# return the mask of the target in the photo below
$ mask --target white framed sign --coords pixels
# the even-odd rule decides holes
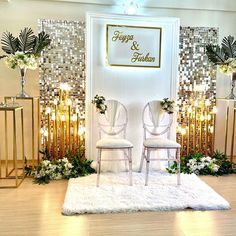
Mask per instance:
[[[106,48],[107,64],[111,66],[120,66],[141,67],[145,67],[160,68],[161,64],[161,46],[162,32],[162,28],[158,27],[131,26],[123,25],[114,25],[106,24]]]

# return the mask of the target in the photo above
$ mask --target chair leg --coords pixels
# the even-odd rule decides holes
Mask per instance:
[[[128,151],[128,155],[125,150],[123,151],[125,163],[125,171],[128,171],[128,167],[126,159],[126,157],[129,161],[129,156],[128,158],[129,153]]]
[[[97,158],[97,182],[96,186],[99,187],[100,172],[101,170],[101,149],[98,149]]]
[[[167,149],[168,163],[168,169],[170,166],[170,151],[171,150]]]
[[[132,186],[132,151],[131,147],[128,151],[129,161],[129,185]]]
[[[142,172],[143,163],[145,155],[145,147],[143,147],[141,159],[139,170],[139,172]]]
[[[145,182],[145,186],[149,185],[148,184],[148,179],[149,171],[150,157],[150,151],[148,148],[147,150],[146,165],[146,171]]]
[[[180,185],[181,183],[180,177],[181,171],[181,167],[180,163],[181,165],[180,156],[180,149],[177,149],[176,153],[177,165],[178,170],[177,175],[177,185]]]

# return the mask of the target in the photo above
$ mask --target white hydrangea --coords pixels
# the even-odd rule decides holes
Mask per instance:
[[[207,167],[208,168],[214,173],[218,171],[219,169],[219,167],[216,163],[215,165],[216,160],[208,156],[204,157],[201,158],[201,159],[197,161],[197,159],[190,159],[187,164],[187,165],[192,173],[199,174],[199,171]]]
[[[17,52],[14,54],[8,55],[5,60],[6,65],[10,68],[12,69],[16,69],[14,68],[18,67],[22,69],[28,69],[35,70],[37,67],[37,62],[35,56],[32,54],[26,54],[22,52]]]

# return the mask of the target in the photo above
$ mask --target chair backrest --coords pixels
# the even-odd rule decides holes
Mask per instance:
[[[162,109],[161,105],[161,101],[157,100],[153,100],[155,101],[151,101],[146,104],[143,110],[142,118],[144,131],[144,138],[146,138],[146,134],[147,132],[152,135],[156,136],[166,134],[167,132],[168,139],[170,134],[169,135],[171,125],[173,121],[173,115],[166,112]]]
[[[99,133],[101,137],[101,132],[102,132],[108,135],[117,135],[121,133],[123,133],[124,138],[126,134],[126,129],[128,121],[127,109],[126,108],[123,104],[116,100],[108,100],[104,103],[106,103],[107,107],[105,114],[99,114],[98,117]]]

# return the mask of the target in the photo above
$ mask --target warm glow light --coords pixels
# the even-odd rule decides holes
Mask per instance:
[[[79,114],[80,112],[78,107],[76,107],[76,113]]]
[[[74,115],[71,117],[71,120],[75,122],[77,119],[77,118],[76,114],[72,114]]]
[[[181,130],[181,134],[184,135],[186,135],[186,129],[182,128]]]
[[[58,103],[57,99],[54,99],[54,103],[53,101],[54,105],[55,105],[59,104]]]
[[[50,114],[51,113],[51,109],[52,108],[48,107],[46,109],[46,114]]]
[[[44,134],[44,128],[41,128],[40,130],[40,134]]]
[[[206,106],[210,106],[211,104],[210,100],[207,99],[205,103]]]
[[[66,119],[64,114],[62,114],[61,117],[61,121],[65,121]]]
[[[204,115],[201,115],[200,118],[201,121],[204,121],[205,118]]]
[[[212,112],[213,114],[217,113],[217,109],[216,106],[214,106]]]
[[[201,92],[205,91],[205,85],[199,84],[200,85],[195,85],[194,90],[196,92]]]
[[[198,105],[198,101],[194,101],[194,106],[197,107]]]
[[[67,83],[61,83],[60,85],[60,89],[63,91],[70,91],[71,89],[70,85]]]
[[[46,137],[48,137],[48,132],[49,131],[45,130],[43,135]]]
[[[78,134],[79,136],[83,135],[84,131],[85,133],[85,128],[81,126],[80,126],[78,130]]]
[[[211,119],[211,117],[210,113],[207,117],[208,121],[212,120]]]
[[[214,131],[214,127],[212,125],[210,128],[210,132],[213,133]]]
[[[72,105],[72,100],[70,99],[67,100],[67,105],[70,106]]]
[[[180,133],[181,133],[182,129],[180,126],[177,126],[177,132]]]
[[[51,119],[54,121],[55,121],[56,117],[54,112],[53,111]]]
[[[187,111],[189,112],[187,113],[192,113],[192,108],[190,107],[188,107]]]

